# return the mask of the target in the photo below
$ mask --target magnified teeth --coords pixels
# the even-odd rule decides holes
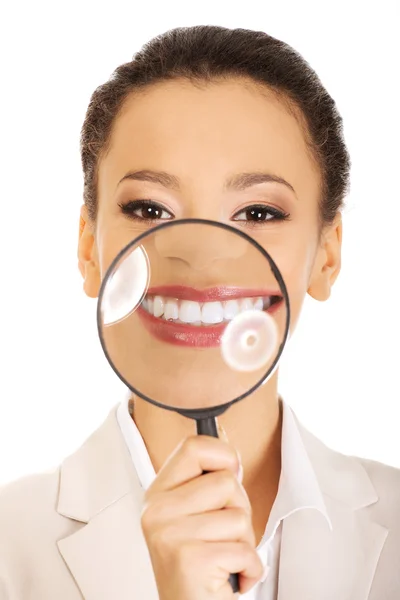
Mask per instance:
[[[263,310],[264,305],[263,298],[261,297],[259,298],[257,298],[254,303],[254,309],[259,310]]]
[[[164,311],[164,301],[162,297],[158,296],[154,297],[153,313],[155,317],[160,317],[163,315]]]
[[[162,297],[163,296],[147,296],[142,302],[142,308],[147,312],[158,318],[162,318],[169,321],[175,321],[179,323],[185,323],[200,326],[205,324],[212,325],[233,320],[238,315],[248,310],[268,310],[276,301],[281,299],[277,296],[253,297],[249,298],[231,299],[224,302],[214,301],[201,303],[193,301]]]
[[[203,323],[208,324],[215,324],[223,322],[224,318],[224,311],[221,302],[208,302],[203,304],[201,315],[201,319]]]
[[[190,301],[182,301],[179,310],[179,320],[186,323],[196,323],[201,321],[201,308],[199,302]]]
[[[254,303],[252,299],[248,298],[244,298],[240,300],[240,312],[242,312],[246,310],[252,310],[254,306]]]
[[[230,300],[224,303],[224,319],[227,320],[231,320],[236,317],[239,313],[240,311],[239,302],[236,300]]]
[[[271,305],[271,298],[270,296],[263,299],[263,310],[267,310]]]
[[[165,305],[164,310],[164,318],[167,320],[177,320],[179,317],[179,311],[178,304],[176,301],[172,300],[168,300]]]

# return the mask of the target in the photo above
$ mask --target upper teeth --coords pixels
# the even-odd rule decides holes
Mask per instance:
[[[250,309],[255,310],[267,310],[271,304],[271,297],[245,298],[223,302],[216,301],[201,303],[185,300],[180,300],[158,296],[153,297],[147,296],[142,303],[142,307],[149,313],[156,317],[168,320],[179,321],[183,323],[198,324],[217,324],[226,321],[230,321],[240,313]]]

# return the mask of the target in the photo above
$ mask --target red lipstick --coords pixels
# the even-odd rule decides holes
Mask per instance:
[[[175,345],[200,348],[219,347],[227,322],[210,325],[205,324],[197,325],[168,321],[163,318],[155,317],[139,305],[137,312],[147,330],[158,340]],[[246,298],[267,297],[274,296],[277,300],[265,311],[271,314],[278,310],[284,301],[280,290],[250,289],[235,287],[215,287],[199,290],[186,286],[159,286],[150,288],[147,293],[147,297],[161,296],[165,298],[194,301],[199,303],[210,302],[224,302],[231,300]]]
[[[222,302],[235,299],[274,296],[283,296],[280,290],[255,289],[253,288],[249,289],[229,286],[213,287],[202,290],[198,290],[187,286],[179,285],[174,286],[160,286],[148,288],[147,296],[161,296],[181,300],[188,300],[201,303],[214,301],[218,301]]]

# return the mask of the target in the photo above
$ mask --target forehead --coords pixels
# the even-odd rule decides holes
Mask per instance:
[[[196,86],[185,80],[175,80],[154,85],[142,91],[132,93],[126,100],[114,124],[108,152],[100,165],[99,176],[104,182],[121,177],[133,167],[158,169],[170,172],[185,181],[205,178],[210,182],[240,171],[267,170],[276,175],[285,177],[292,183],[299,195],[316,192],[319,188],[319,171],[307,145],[301,120],[275,93],[250,81],[233,80]]]

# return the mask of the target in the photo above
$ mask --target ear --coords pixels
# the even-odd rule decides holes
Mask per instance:
[[[90,297],[95,299],[98,295],[101,281],[97,250],[94,233],[94,223],[89,219],[86,206],[82,205],[80,213],[78,251],[78,266],[84,281],[83,286],[85,293]]]
[[[339,274],[341,266],[342,228],[342,220],[340,212],[332,224],[327,227],[322,231],[320,243],[316,256],[309,284],[308,292],[310,296],[319,301],[325,301],[330,297],[331,289]]]

